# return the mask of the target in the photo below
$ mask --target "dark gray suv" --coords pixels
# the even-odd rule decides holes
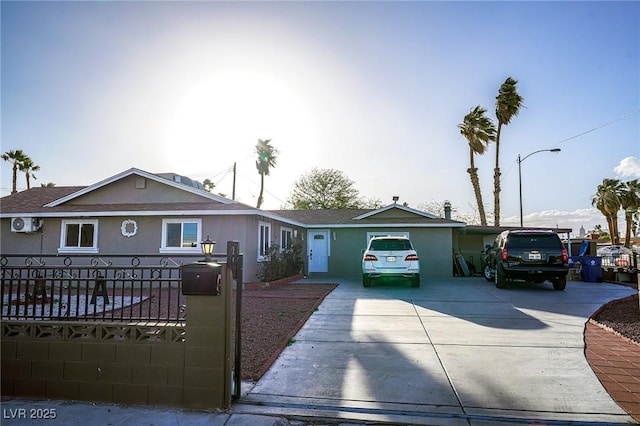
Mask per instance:
[[[505,288],[508,282],[516,279],[541,283],[547,280],[551,281],[555,290],[564,290],[566,286],[566,278],[568,271],[568,256],[567,251],[556,232],[543,230],[512,230],[502,232],[496,239],[491,247],[487,248],[485,254],[483,274],[488,281],[495,281],[496,287]]]

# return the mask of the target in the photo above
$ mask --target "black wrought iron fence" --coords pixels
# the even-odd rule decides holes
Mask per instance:
[[[148,255],[134,256],[86,256],[0,255],[0,294],[2,301],[2,319],[102,320],[115,321],[147,320],[152,321],[182,321],[185,317],[185,299],[181,291],[181,265],[192,261],[194,257]]]

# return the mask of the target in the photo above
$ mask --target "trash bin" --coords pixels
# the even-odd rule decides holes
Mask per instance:
[[[588,282],[602,282],[602,258],[597,256],[581,256],[581,265],[582,271],[583,281]]]

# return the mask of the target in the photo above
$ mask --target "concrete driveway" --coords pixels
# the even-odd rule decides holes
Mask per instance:
[[[300,282],[336,282],[340,285],[325,300],[270,369],[233,410],[238,413],[265,413],[340,418],[346,421],[379,421],[399,424],[460,425],[515,424],[563,424],[580,422],[592,424],[635,423],[608,395],[589,366],[584,355],[583,329],[588,317],[605,302],[632,294],[635,290],[614,284],[569,282],[565,291],[554,291],[551,284],[523,284],[500,290],[482,278],[423,278],[420,289],[410,288],[408,282],[388,283],[364,289],[359,281],[342,279],[317,279],[313,277]]]

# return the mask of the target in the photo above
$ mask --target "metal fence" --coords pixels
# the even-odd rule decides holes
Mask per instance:
[[[151,255],[129,256],[91,256],[0,255],[0,294],[2,301],[1,319],[97,320],[120,321],[142,320],[157,321],[184,321],[186,297],[181,293],[181,266],[193,260],[193,256],[189,257]]]
[[[636,253],[632,253],[630,254],[616,254],[604,255],[600,256],[602,268],[606,270],[616,270],[633,272],[637,271],[638,267],[638,259],[639,255]]]

